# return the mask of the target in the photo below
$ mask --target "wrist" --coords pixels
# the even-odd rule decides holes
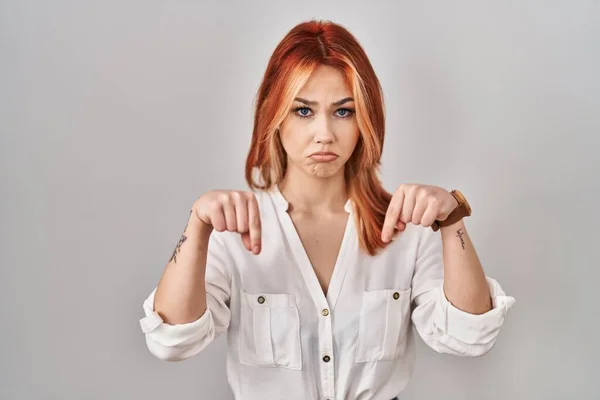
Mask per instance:
[[[463,218],[471,215],[471,208],[469,204],[464,196],[460,191],[456,190],[452,190],[450,193],[455,200],[457,205],[449,215],[443,220],[436,220],[432,226],[432,229],[435,231],[445,227],[454,227],[457,223],[461,222]]]
[[[212,225],[208,224],[203,221],[197,216],[196,212],[192,212],[189,219],[188,224],[188,230],[195,235],[201,237],[199,238],[207,239],[209,238],[213,230],[214,229]]]
[[[464,220],[465,219],[461,219],[451,224],[443,226],[440,227],[440,230],[442,233],[447,232],[451,232],[454,234],[458,229],[463,228],[465,227]]]

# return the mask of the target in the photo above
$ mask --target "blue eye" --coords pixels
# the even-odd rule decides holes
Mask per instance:
[[[352,114],[355,111],[350,109],[344,108],[341,109],[339,109],[338,112],[342,111],[345,113],[342,115],[340,115],[340,117],[345,118],[349,118]]]
[[[302,111],[306,111],[310,112],[311,110],[309,108],[305,107],[299,107],[294,109],[295,112]],[[301,112],[300,115],[302,117],[306,117],[309,115]]]

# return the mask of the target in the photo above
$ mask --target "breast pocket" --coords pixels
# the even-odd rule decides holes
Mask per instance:
[[[250,293],[240,290],[241,300],[241,319],[240,324],[239,347],[240,362],[247,365],[263,367],[280,367],[298,370],[302,369],[299,314],[294,296],[289,294],[255,293]]]
[[[358,340],[355,358],[355,362],[383,361],[396,359],[402,355],[407,334],[410,327],[410,304],[411,288],[406,289],[387,289],[364,291],[360,313]]]

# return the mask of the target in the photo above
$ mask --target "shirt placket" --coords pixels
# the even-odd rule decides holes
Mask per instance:
[[[334,374],[336,358],[333,352],[333,331],[330,308],[328,304],[325,304],[322,308],[318,326],[319,326],[319,338],[320,360],[320,370],[323,395],[324,400],[335,400],[335,378]]]

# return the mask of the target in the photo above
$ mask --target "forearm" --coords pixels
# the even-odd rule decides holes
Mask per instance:
[[[464,224],[462,220],[454,224],[440,228],[443,245],[444,275],[444,291],[447,299],[457,308],[470,314],[482,314],[493,308],[485,274]]]
[[[156,291],[154,304],[155,310],[167,324],[178,324],[192,322],[198,319],[206,311],[206,299],[205,278],[208,244],[211,231],[194,215],[190,214],[190,219],[170,259],[163,272]]]

